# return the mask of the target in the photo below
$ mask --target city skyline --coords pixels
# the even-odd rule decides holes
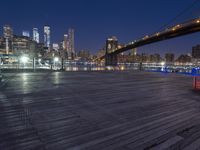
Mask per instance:
[[[158,30],[160,27],[173,18],[192,3],[190,0],[183,0],[180,7],[178,3],[171,0],[164,2],[157,0],[153,2],[135,1],[126,0],[122,2],[116,3],[117,2],[112,0],[99,2],[87,1],[82,2],[79,0],[66,2],[62,0],[51,2],[45,0],[41,2],[37,0],[33,1],[29,1],[30,4],[23,0],[15,2],[2,2],[3,9],[0,12],[4,11],[5,12],[1,20],[0,25],[9,24],[13,27],[14,32],[18,34],[27,29],[31,32],[31,29],[35,27],[38,28],[41,35],[43,26],[47,24],[51,27],[52,35],[51,33],[52,41],[57,43],[63,39],[63,35],[66,33],[68,28],[72,27],[76,29],[76,48],[78,52],[82,49],[87,49],[94,53],[103,47],[107,38],[111,36],[115,36],[119,39],[119,43],[127,43],[133,40],[138,39],[146,34],[150,34]],[[184,53],[188,53],[191,51],[191,47],[200,43],[200,33],[195,34],[159,43],[146,46],[139,48],[139,52],[155,53],[159,53],[163,54],[167,52],[174,52],[177,54]],[[188,21],[187,14],[176,22]],[[199,13],[194,11],[191,15],[193,18],[199,16]],[[38,11],[28,11],[28,9],[35,9]],[[15,11],[20,10],[23,5],[24,11]],[[10,6],[10,10],[4,10],[9,6]],[[113,12],[113,8],[116,8],[117,12]],[[65,8],[65,4],[71,6]],[[170,11],[166,10],[170,7]],[[197,6],[200,6],[199,2]],[[57,10],[52,12],[51,10]]]
[[[0,12],[1,16],[0,23],[0,135],[0,150],[110,150],[191,150],[200,149],[200,122],[199,118],[200,94],[200,0],[63,0],[2,0]]]

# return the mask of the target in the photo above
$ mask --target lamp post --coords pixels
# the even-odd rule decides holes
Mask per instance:
[[[20,59],[20,60],[23,64],[23,68],[25,68],[25,64],[28,62],[29,58],[26,56],[22,56]]]
[[[58,69],[55,67],[58,65],[56,65],[59,60],[58,56],[57,58],[56,56],[54,59],[54,69]]]
[[[166,71],[165,65],[167,64],[163,61],[162,63],[161,61],[161,68],[162,66],[161,71]]]

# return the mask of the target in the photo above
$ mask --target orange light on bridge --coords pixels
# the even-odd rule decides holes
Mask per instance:
[[[197,20],[196,23],[200,23],[200,20]]]
[[[124,71],[125,69],[124,65],[123,67],[122,65],[120,68],[121,71]]]
[[[156,33],[156,36],[159,36],[160,34],[161,33]]]
[[[144,40],[150,37],[147,35],[142,39]]]

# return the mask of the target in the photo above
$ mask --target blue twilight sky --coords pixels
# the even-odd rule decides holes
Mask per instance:
[[[43,26],[47,24],[51,26],[52,35],[52,42],[60,42],[63,38],[63,34],[66,33],[69,27],[73,27],[75,30],[75,46],[77,50],[85,49],[89,50],[93,53],[104,46],[106,38],[113,35],[117,36],[121,43],[126,43],[139,38],[147,34],[149,34],[159,30],[161,26],[167,23],[181,12],[192,4],[194,0],[1,0],[0,11],[0,32],[2,36],[2,26],[5,24],[10,24],[14,29],[14,34],[21,34],[22,30],[27,30],[31,31],[33,27],[38,27],[42,36]],[[162,54],[168,52],[174,52],[178,54],[191,52],[191,47],[197,44],[200,44],[200,32],[187,36],[146,46],[139,48],[140,52],[154,53],[158,52]],[[200,2],[197,2],[194,6],[178,18],[174,23],[178,22],[182,22],[193,18],[200,17]]]

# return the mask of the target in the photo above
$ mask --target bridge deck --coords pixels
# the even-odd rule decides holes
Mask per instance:
[[[173,74],[169,75],[156,73],[116,72],[95,72],[91,73],[85,72],[71,72],[67,73],[42,73],[36,74],[32,73],[18,74],[8,74],[5,83],[1,86],[0,93],[0,150],[27,150],[31,149],[44,150],[63,150],[70,149],[77,150],[81,149],[94,150],[103,149],[112,150],[139,150],[143,149],[146,150],[179,149],[191,150],[200,148],[200,94],[192,91],[191,85],[192,81],[191,77],[180,76]]]

